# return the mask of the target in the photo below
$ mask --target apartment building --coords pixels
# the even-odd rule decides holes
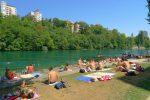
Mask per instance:
[[[6,5],[8,4],[4,1],[1,1],[0,7],[0,11],[2,14],[4,16],[17,15],[17,11],[15,7],[14,6]]]
[[[38,9],[34,11],[32,11],[27,15],[30,16],[34,17],[35,21],[37,21],[37,22],[42,20],[42,15]]]

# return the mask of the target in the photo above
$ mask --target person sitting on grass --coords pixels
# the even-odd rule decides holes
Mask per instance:
[[[36,91],[32,89],[31,89],[27,87],[31,85],[27,85],[25,80],[23,80],[20,88],[20,98],[16,99],[18,100],[22,99],[20,100],[28,100],[33,98]]]
[[[86,72],[91,72],[92,70],[90,64],[90,63],[91,62],[87,61],[85,67],[86,71],[85,69]]]
[[[77,65],[78,63],[78,68],[81,69],[82,69],[82,59],[81,58],[79,59]]]
[[[101,70],[103,68],[103,64],[100,60],[98,63],[98,65],[96,69],[97,70]]]
[[[131,66],[130,65],[129,61],[125,59],[121,59],[123,60],[118,61],[117,69],[115,69],[123,72],[128,72],[129,71]]]
[[[12,71],[10,71],[7,67],[6,70],[5,75],[9,80],[13,80],[16,75],[16,73]]]
[[[65,67],[64,65],[61,65],[59,69],[60,69],[59,72],[60,72],[64,71]]]
[[[27,74],[32,73],[33,73],[34,66],[32,65],[34,64],[30,64],[30,65],[26,67],[27,71]]]
[[[93,72],[94,70],[95,72],[96,67],[95,66],[95,61],[93,60],[90,61],[90,66]]]
[[[69,70],[68,66],[69,68],[69,64],[66,64],[65,69],[64,67],[64,71],[68,71]]]
[[[56,83],[59,77],[59,75],[54,71],[52,67],[49,68],[48,77],[48,84],[51,84]]]
[[[67,71],[71,71],[73,70],[69,69],[69,64],[64,65],[66,66],[62,65],[61,64],[60,71],[58,72]]]

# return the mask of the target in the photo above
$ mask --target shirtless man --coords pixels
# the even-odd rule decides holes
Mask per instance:
[[[123,59],[119,61],[118,60],[117,70],[123,71],[127,71],[125,72],[129,71],[130,67],[130,64],[127,60]]]
[[[125,60],[124,62],[123,60],[123,67],[128,70],[129,70],[131,66],[130,65],[129,61]]]
[[[48,84],[52,84],[56,82],[57,81],[59,76],[58,75],[54,70],[53,72],[53,68],[49,68],[48,77]]]

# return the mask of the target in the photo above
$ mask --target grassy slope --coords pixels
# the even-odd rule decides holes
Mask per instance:
[[[106,82],[97,82],[89,84],[91,88],[92,86],[94,90],[89,90],[89,91],[93,92],[96,91],[103,94],[103,96],[97,96],[107,100],[146,100],[146,99],[150,94],[150,64],[143,64],[141,65],[145,68],[145,72],[140,74],[137,76],[124,76],[124,73],[117,73],[117,74],[113,80]],[[88,88],[86,83],[79,82],[72,80],[75,77],[82,75],[83,74],[77,73],[78,74],[69,75],[64,77],[69,81],[73,81],[76,85],[80,86],[81,84],[86,86],[84,87],[87,88]],[[108,96],[106,97],[102,97],[105,96]],[[88,91],[88,89],[86,90]],[[99,95],[101,95],[100,93]]]
[[[124,80],[129,83],[131,84],[130,89],[128,89],[128,91],[126,93],[124,97],[124,100],[146,100],[147,97],[150,96],[150,64],[143,64],[144,69],[145,67],[145,72],[140,75],[139,75],[134,78],[130,77],[126,77]]]
[[[57,90],[52,86],[48,86],[43,84],[44,83],[35,83],[34,86],[36,86],[41,96],[40,97],[38,100],[146,100],[150,94],[150,63],[148,64],[149,63],[141,65],[145,68],[145,72],[140,74],[137,76],[125,76],[124,73],[120,72],[117,72],[115,76],[112,80],[108,81],[104,81],[91,83],[87,83],[74,80],[75,77],[80,76],[85,74],[78,73],[70,75],[64,76],[63,75],[63,79],[67,80],[71,86],[71,87],[65,89]]]

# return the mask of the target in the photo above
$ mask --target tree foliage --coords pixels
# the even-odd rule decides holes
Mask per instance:
[[[75,50],[78,49],[126,49],[130,48],[134,46],[143,46],[149,48],[150,46],[150,41],[149,37],[145,36],[145,31],[140,31],[138,36],[134,37],[126,37],[126,35],[122,33],[118,32],[118,30],[117,29],[109,30],[100,25],[90,25],[85,22],[77,22],[80,26],[80,31],[77,33],[72,33],[69,26],[71,23],[67,21],[61,20],[57,18],[51,19],[44,19],[40,22],[35,22],[32,17],[27,17],[11,16],[3,17],[0,13],[0,50],[3,51],[14,50],[12,51],[19,50],[43,50],[62,49],[60,50],[71,49]]]

